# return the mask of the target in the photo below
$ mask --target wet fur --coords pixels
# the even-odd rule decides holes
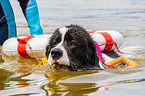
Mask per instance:
[[[70,64],[66,66],[71,70],[75,70],[83,68],[96,67],[98,67],[99,60],[96,52],[96,47],[94,43],[93,44],[92,39],[85,29],[77,25],[69,25],[71,26],[67,26],[65,27],[69,29],[68,30],[65,35],[64,39],[63,46],[65,49],[67,53],[69,60],[69,62]],[[53,48],[58,45],[57,44],[61,42],[61,36],[62,36],[59,31],[59,29],[57,29],[53,34],[51,38],[50,37],[50,41],[48,41],[48,44],[46,48],[46,56],[48,57],[50,53],[52,48]],[[57,66],[59,69],[59,65],[58,63]],[[63,66],[63,64],[59,64],[61,65]],[[74,43],[74,45],[71,44]]]

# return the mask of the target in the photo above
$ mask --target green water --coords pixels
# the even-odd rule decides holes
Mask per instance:
[[[120,49],[125,52],[125,56],[132,58],[135,62],[139,64],[136,68],[128,69],[111,69],[94,71],[80,72],[59,71],[54,72],[46,65],[40,66],[35,59],[29,59],[17,57],[9,57],[4,54],[0,51],[0,96],[44,96],[48,95],[59,96],[112,96],[144,96],[145,92],[145,45],[145,1],[143,0],[58,0],[37,0],[38,5],[39,7],[41,23],[45,34],[51,33],[57,28],[63,27],[69,24],[78,24],[89,30],[115,30],[121,32],[124,37],[124,41]],[[18,35],[21,36],[25,35],[29,35],[29,30],[26,22],[19,6],[17,0],[10,0],[13,7],[16,19]]]

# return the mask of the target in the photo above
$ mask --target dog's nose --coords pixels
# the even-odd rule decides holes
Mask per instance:
[[[61,58],[63,54],[62,50],[61,50],[58,48],[54,48],[51,52],[51,53],[53,60],[57,60]]]

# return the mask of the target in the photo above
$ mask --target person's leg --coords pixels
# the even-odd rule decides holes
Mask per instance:
[[[9,0],[1,0],[0,5],[0,45],[2,45],[5,40],[12,37],[16,36],[16,29],[14,17],[13,11],[11,6]]]
[[[43,30],[40,24],[39,14],[37,4],[35,0],[18,0],[20,3],[20,5],[25,16],[28,23],[28,27],[30,28],[30,34],[33,35],[39,35],[43,34]]]

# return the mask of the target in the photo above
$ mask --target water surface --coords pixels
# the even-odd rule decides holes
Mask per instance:
[[[39,66],[35,59],[29,59],[17,57],[9,57],[4,54],[0,52],[0,96],[19,96],[23,95],[32,96],[44,96],[48,95],[59,96],[63,95],[66,96],[87,96],[85,95],[94,96],[123,96],[144,96],[145,92],[145,45],[145,1],[143,0],[37,0],[39,8],[41,23],[45,34],[49,34],[53,32],[57,28],[64,27],[65,25],[76,24],[80,25],[89,30],[115,30],[121,32],[125,38],[123,43],[120,49],[125,52],[125,56],[131,57],[136,62],[140,65],[135,68],[131,69],[111,69],[94,71],[80,72],[71,72],[67,71],[57,72],[51,71],[48,65]],[[18,36],[26,35],[30,34],[25,20],[18,3],[17,0],[10,0],[14,10],[16,21],[17,26]]]

